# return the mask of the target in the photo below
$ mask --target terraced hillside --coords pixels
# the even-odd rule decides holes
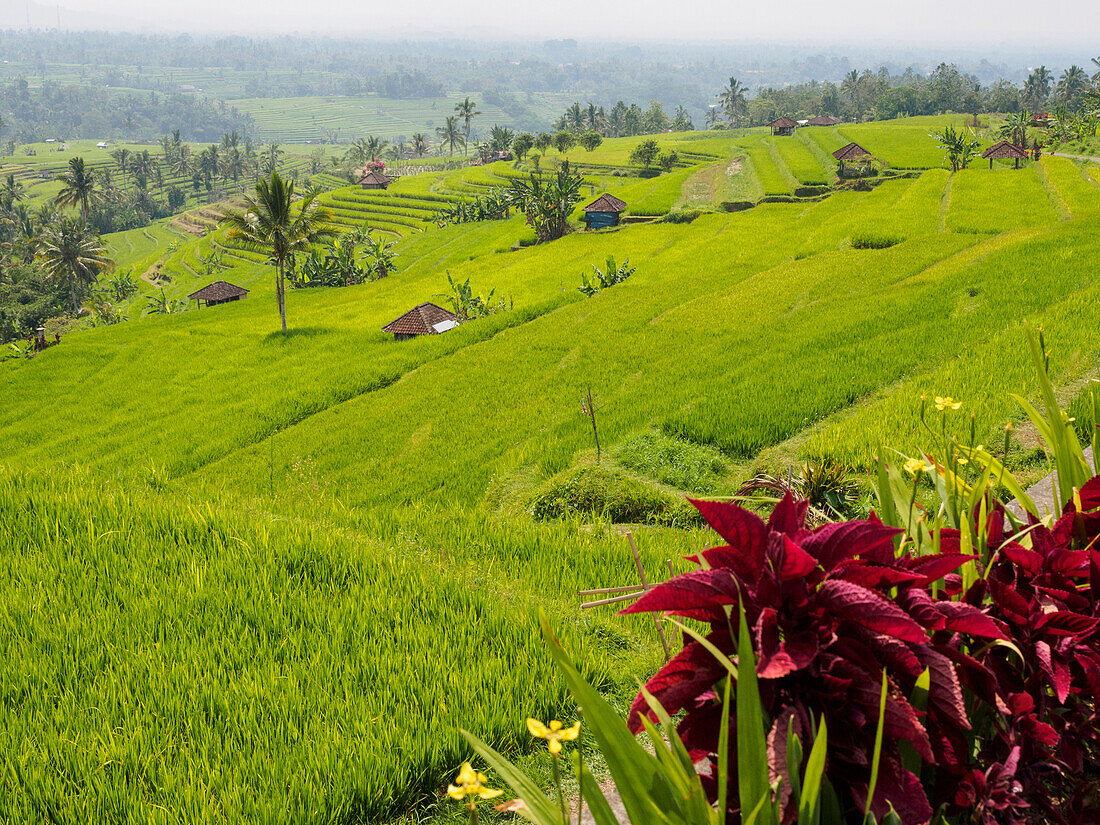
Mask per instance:
[[[803,458],[827,458],[864,469],[884,446],[910,451],[922,438],[917,412],[922,394],[960,397],[983,443],[1000,443],[1006,423],[1021,419],[1009,392],[1034,393],[1030,367],[1021,353],[1023,319],[1045,328],[1054,379],[1065,393],[1100,370],[1100,189],[1093,169],[1048,157],[1022,169],[937,169],[822,198],[700,214],[688,223],[647,222],[513,250],[522,219],[436,228],[419,217],[433,199],[471,196],[511,174],[504,166],[410,176],[382,195],[347,189],[326,194],[346,227],[366,219],[397,238],[398,271],[383,280],[352,287],[290,291],[288,335],[279,334],[270,267],[260,257],[231,248],[218,229],[202,237],[179,234],[162,267],[181,291],[213,249],[225,250],[223,277],[253,290],[242,302],[74,334],[36,358],[0,364],[0,536],[5,634],[0,636],[1,744],[17,769],[0,774],[0,818],[23,821],[53,810],[91,821],[125,812],[157,822],[379,822],[433,800],[443,776],[469,755],[455,727],[472,728],[514,756],[528,749],[525,716],[573,713],[533,630],[540,605],[600,689],[621,698],[661,656],[649,625],[579,610],[577,590],[629,582],[633,565],[623,539],[598,512],[539,521],[536,503],[595,478],[611,478],[656,526],[633,525],[650,571],[699,548],[703,538],[679,507],[684,492],[726,495],[758,468],[781,471]],[[733,136],[706,161],[652,178],[619,177],[592,164],[588,176],[636,202],[688,198],[695,182],[710,188],[772,163],[771,187],[805,185],[838,133],[801,130],[784,150],[767,135]],[[506,300],[507,309],[441,334],[396,342],[381,327],[423,301],[445,302],[448,275]],[[582,274],[611,255],[638,268],[629,279],[588,299],[578,289]],[[929,154],[912,129],[896,151],[883,125],[884,160],[898,166]],[[602,457],[597,466],[590,422],[577,409],[589,387],[597,398]],[[703,455],[707,477],[687,480],[689,467],[665,456]],[[1023,465],[1034,447],[1021,441],[1009,458]],[[638,459],[640,443],[669,447]],[[157,253],[130,239],[134,256]]]

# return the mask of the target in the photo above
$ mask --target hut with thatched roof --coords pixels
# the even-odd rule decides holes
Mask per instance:
[[[818,115],[808,120],[806,125],[811,126],[834,126],[843,122],[841,119],[833,116],[825,115]]]
[[[851,142],[833,153],[834,158],[838,161],[838,176],[843,177],[861,177],[866,173],[873,158],[870,152],[855,142]]]
[[[615,226],[619,225],[621,214],[627,207],[627,203],[610,194],[604,194],[583,208],[585,213],[584,220],[588,229],[596,229]]]
[[[798,125],[795,121],[787,117],[783,116],[766,125],[772,129],[772,136],[791,136],[794,130]]]
[[[208,307],[240,300],[248,294],[248,290],[224,281],[218,280],[189,295],[189,299],[195,300],[200,308],[205,304]]]
[[[422,335],[441,334],[454,328],[462,323],[462,317],[431,302],[427,302],[419,305],[383,327],[382,332],[394,334],[394,340],[405,340]]]
[[[392,178],[377,170],[369,170],[358,183],[365,190],[385,190],[392,182]]]
[[[994,160],[1000,159],[1005,160],[1015,160],[1015,168],[1019,169],[1021,160],[1029,158],[1026,150],[1022,149],[1006,140],[1003,140],[983,151],[982,157],[989,160],[991,170],[994,164]]]

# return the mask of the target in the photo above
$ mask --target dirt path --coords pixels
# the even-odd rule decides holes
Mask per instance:
[[[1051,153],[1053,156],[1075,160],[1082,160],[1096,162],[1100,163],[1100,157],[1078,155],[1054,152],[1056,153]]]

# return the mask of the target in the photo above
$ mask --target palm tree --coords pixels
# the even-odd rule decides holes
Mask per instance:
[[[19,202],[25,198],[25,189],[22,183],[16,181],[14,174],[9,174],[0,188],[0,199],[10,208],[12,204]]]
[[[228,211],[222,218],[222,223],[229,227],[227,237],[247,249],[269,255],[276,269],[276,294],[283,333],[287,331],[285,302],[285,273],[287,264],[292,255],[306,252],[311,245],[336,236],[331,223],[332,213],[315,201],[315,193],[308,194],[293,208],[294,184],[283,180],[277,172],[272,172],[270,180],[260,179],[256,184],[256,195],[246,197],[244,211]]]
[[[575,101],[566,111],[565,115],[564,128],[574,132],[579,132],[584,129],[585,121],[585,112],[580,108],[579,102]]]
[[[455,111],[460,118],[464,121],[464,133],[465,139],[463,143],[465,154],[465,147],[469,141],[472,119],[476,116],[482,113],[476,110],[477,104],[467,96],[463,101],[455,106]]]
[[[69,160],[69,170],[61,176],[62,188],[55,199],[58,204],[64,206],[79,206],[82,216],[86,221],[92,204],[97,196],[95,179],[93,173],[85,167],[84,159],[80,157],[74,157]]]
[[[119,171],[124,173],[128,171],[131,153],[128,149],[120,148],[110,153]]]
[[[731,127],[735,125],[737,118],[746,113],[748,109],[746,93],[747,89],[735,77],[730,77],[728,85],[718,95],[719,100],[727,116]]]
[[[708,109],[705,118],[706,125],[709,130],[713,128],[718,124],[720,110],[717,106],[711,105]]]
[[[369,136],[365,143],[370,162],[376,160],[388,142],[376,136]]]
[[[68,285],[72,302],[74,315],[80,311],[80,294],[83,287],[96,283],[100,272],[113,268],[113,263],[106,255],[106,250],[97,236],[90,232],[84,221],[70,218],[63,218],[46,227],[40,236],[39,257],[43,262],[46,274],[52,280]]]
[[[1041,66],[1030,73],[1024,86],[1023,93],[1026,107],[1034,112],[1045,112],[1047,100],[1050,93],[1052,81],[1052,74],[1045,66]]]
[[[1058,82],[1056,92],[1058,100],[1072,110],[1076,110],[1089,85],[1089,78],[1082,67],[1072,64],[1071,67],[1064,71]]]
[[[412,150],[415,155],[422,158],[429,150],[430,146],[428,138],[423,133],[417,133],[412,136]]]
[[[362,259],[366,265],[367,271],[376,279],[387,277],[390,272],[394,271],[396,254],[393,250],[396,242],[387,242],[380,238],[375,238],[373,234],[368,231],[363,241],[365,249],[362,255]]]
[[[441,144],[449,147],[450,155],[453,156],[456,145],[466,146],[466,140],[463,136],[461,128],[458,121],[458,116],[447,116],[445,126],[436,129],[438,135],[440,139]]]
[[[285,152],[281,148],[279,144],[273,141],[264,149],[263,154],[262,168],[265,173],[269,174],[277,170],[281,159]]]
[[[185,144],[181,144],[177,149],[173,158],[171,168],[171,172],[178,177],[185,177],[192,174],[191,151],[189,146]]]
[[[165,133],[159,141],[159,143],[162,148],[164,159],[166,163],[170,163],[172,159],[174,147],[171,136]]]

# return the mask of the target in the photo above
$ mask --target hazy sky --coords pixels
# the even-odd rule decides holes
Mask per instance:
[[[62,16],[70,8],[72,21],[62,27],[86,27],[89,20],[102,19],[104,28],[255,31],[358,35],[367,33],[433,37],[439,35],[518,38],[581,37],[607,40],[806,41],[887,45],[892,41],[928,45],[969,43],[981,51],[995,51],[1000,47],[1079,47],[1100,54],[1100,0],[919,0],[903,3],[893,0],[784,0],[741,2],[724,0],[536,0],[527,3],[514,0],[416,0],[412,2],[397,0],[229,0],[188,0],[183,4],[158,0],[61,0]],[[22,7],[24,0],[7,0],[0,7]],[[55,10],[55,3],[39,1],[43,12]]]

